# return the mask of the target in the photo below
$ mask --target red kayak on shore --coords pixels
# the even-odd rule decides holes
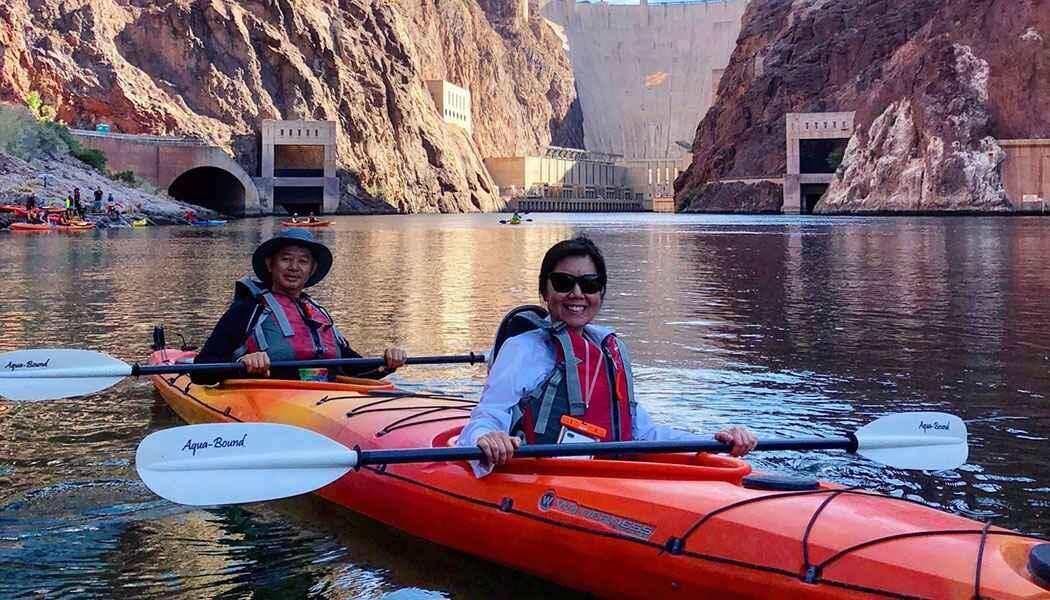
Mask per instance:
[[[12,231],[31,232],[67,232],[86,231],[95,229],[95,224],[90,222],[80,222],[67,225],[32,223],[14,223],[9,226]]]
[[[322,497],[408,533],[599,596],[613,598],[995,598],[999,600],[1050,598],[1050,587],[1030,571],[1050,549],[1042,540],[940,511],[918,503],[814,480],[755,473],[746,461],[711,454],[647,454],[613,460],[518,459],[479,480],[463,461],[368,465],[348,472],[316,491]],[[166,402],[188,423],[263,422],[298,426],[362,451],[410,448],[440,448],[452,445],[476,402],[458,396],[404,391],[384,382],[344,378],[335,383],[268,380],[230,380],[216,386],[194,386],[187,375],[153,375],[153,383]],[[192,360],[193,353],[163,350],[150,356],[150,365]]]

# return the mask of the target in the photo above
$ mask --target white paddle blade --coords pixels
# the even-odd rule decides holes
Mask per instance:
[[[950,414],[935,412],[892,413],[859,429],[855,434],[858,441],[858,453],[873,460],[901,469],[944,470],[957,468],[966,462],[968,455],[967,430],[964,422],[958,417]]]
[[[154,432],[141,441],[136,454],[136,467],[142,481],[156,494],[175,503],[199,506],[263,501],[307,493],[335,481],[356,464],[356,452],[323,435],[294,426],[266,423],[226,423],[183,426]]]
[[[31,349],[0,354],[0,396],[13,400],[43,400],[73,397],[98,392],[114,385],[133,373],[131,366],[107,354],[92,351],[69,349]]]

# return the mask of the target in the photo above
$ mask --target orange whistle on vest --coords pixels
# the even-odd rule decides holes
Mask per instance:
[[[604,439],[607,432],[605,428],[591,424],[568,415],[563,415],[559,421],[563,426],[599,440]]]

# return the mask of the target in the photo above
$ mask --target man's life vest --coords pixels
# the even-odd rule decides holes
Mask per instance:
[[[494,362],[500,347],[507,338],[536,329],[546,332],[556,355],[555,366],[536,388],[525,395],[519,404],[511,435],[522,435],[527,443],[557,443],[561,432],[561,418],[567,415],[604,429],[606,434],[600,441],[626,441],[632,439],[632,423],[636,407],[629,356],[624,345],[610,329],[592,325],[586,326],[581,334],[570,332],[564,322],[547,320],[547,311],[537,306],[524,306],[512,310],[503,320],[498,331],[490,362]]]
[[[328,312],[303,292],[297,300],[282,294],[275,294],[261,283],[246,276],[236,283],[235,298],[251,297],[259,303],[250,320],[245,335],[245,341],[233,354],[235,360],[247,354],[262,351],[267,353],[271,361],[283,361],[340,358],[340,344],[347,345],[345,338],[340,334]],[[332,379],[326,371],[320,378]]]

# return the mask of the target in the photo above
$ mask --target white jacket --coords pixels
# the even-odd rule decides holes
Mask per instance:
[[[472,411],[471,418],[458,437],[457,445],[467,447],[477,445],[478,438],[491,431],[511,432],[514,409],[525,395],[540,385],[555,366],[556,354],[548,332],[540,330],[532,330],[506,340],[492,365],[479,403]],[[648,441],[688,440],[704,439],[694,434],[674,429],[668,426],[655,424],[639,402],[632,420],[632,439]],[[492,472],[492,467],[477,461],[471,461],[473,469],[478,478]]]

